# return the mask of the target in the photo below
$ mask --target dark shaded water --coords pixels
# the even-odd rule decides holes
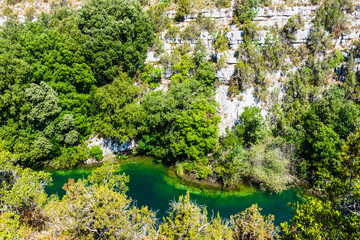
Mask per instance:
[[[206,205],[209,214],[213,213],[216,215],[218,211],[223,218],[227,218],[230,216],[242,211],[256,203],[263,209],[261,214],[274,214],[276,226],[282,222],[287,221],[291,218],[291,208],[287,206],[289,202],[294,202],[301,201],[301,197],[298,190],[288,190],[279,195],[266,193],[250,189],[245,192],[235,194],[231,194],[224,192],[205,192],[200,190],[192,189],[190,191],[191,199],[196,201],[199,205]],[[122,165],[121,172],[125,172],[130,178],[128,195],[137,202],[137,206],[147,205],[152,209],[157,211],[157,216],[161,217],[165,216],[171,200],[177,200],[180,195],[184,195],[189,188],[179,183],[177,179],[167,177],[166,170],[163,166],[146,161],[142,162],[127,163]],[[66,193],[62,188],[69,178],[79,179],[90,174],[91,170],[77,169],[73,170],[52,172],[53,185],[46,188],[48,194],[56,193],[61,197]]]

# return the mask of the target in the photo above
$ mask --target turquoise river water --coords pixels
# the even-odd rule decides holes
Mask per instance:
[[[129,188],[127,195],[131,197],[135,201],[138,206],[146,205],[157,212],[157,217],[161,218],[166,215],[170,201],[177,200],[180,195],[184,195],[189,189],[191,198],[199,204],[206,206],[209,214],[216,215],[218,211],[223,218],[229,218],[229,216],[240,212],[256,203],[263,209],[261,214],[271,214],[275,215],[275,224],[278,225],[282,222],[287,221],[291,218],[291,209],[287,203],[302,202],[299,190],[289,190],[285,191],[281,194],[272,194],[252,189],[239,193],[232,193],[220,191],[212,192],[204,190],[191,188],[182,184],[177,180],[168,176],[166,168],[161,165],[150,162],[132,162],[123,164],[122,163],[120,172],[124,172],[130,177]],[[72,170],[51,172],[53,180],[53,185],[46,188],[47,194],[57,194],[61,197],[66,193],[61,187],[71,178],[76,180],[87,176],[91,173],[91,169],[76,169]]]

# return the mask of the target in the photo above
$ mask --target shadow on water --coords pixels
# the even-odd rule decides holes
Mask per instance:
[[[282,222],[287,221],[291,218],[291,208],[287,206],[289,202],[293,202],[302,201],[299,191],[294,189],[285,191],[281,194],[272,194],[251,189],[245,192],[237,193],[231,193],[219,191],[211,192],[189,187],[181,184],[178,179],[171,178],[166,174],[167,170],[164,166],[147,161],[141,162],[133,162],[122,164],[120,172],[124,172],[130,177],[129,188],[127,195],[131,197],[135,201],[138,206],[146,205],[157,212],[157,217],[161,219],[165,216],[169,206],[170,201],[177,200],[180,195],[184,195],[188,189],[190,191],[191,199],[202,205],[206,206],[209,214],[216,215],[218,211],[223,218],[229,218],[230,216],[242,211],[256,203],[263,209],[261,214],[274,214],[276,226]],[[91,173],[91,169],[76,169],[72,170],[51,172],[53,180],[53,185],[46,188],[47,194],[58,194],[60,198],[66,193],[62,188],[69,178],[77,179],[81,178],[85,178]]]

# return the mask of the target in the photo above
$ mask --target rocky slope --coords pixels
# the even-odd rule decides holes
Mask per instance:
[[[254,88],[249,88],[235,97],[229,97],[228,90],[228,84],[235,72],[235,68],[238,61],[236,54],[239,44],[243,42],[243,32],[233,23],[234,5],[234,0],[230,7],[221,9],[215,8],[197,10],[193,10],[182,22],[176,25],[183,31],[201,13],[203,17],[207,17],[216,21],[216,30],[223,30],[229,46],[228,50],[221,52],[217,52],[214,47],[214,34],[202,30],[198,40],[192,39],[186,41],[190,43],[191,48],[195,47],[197,41],[202,41],[206,47],[209,53],[208,57],[214,59],[225,59],[225,65],[216,73],[220,83],[216,90],[216,99],[219,104],[218,111],[222,118],[222,121],[219,127],[221,135],[224,135],[227,127],[231,128],[237,123],[238,117],[246,106],[258,106],[263,108],[262,113],[265,119],[272,102],[265,103],[253,97]],[[306,43],[312,28],[311,22],[314,17],[319,6],[310,4],[308,0],[302,0],[294,1],[290,4],[283,1],[273,0],[271,6],[259,8],[257,15],[254,21],[258,25],[259,29],[256,41],[263,45],[270,28],[276,26],[281,27],[285,25],[290,17],[300,15],[303,22],[302,27],[296,34],[296,38],[292,43],[294,48]],[[0,4],[0,8],[2,15],[0,18],[0,25],[4,23],[9,16],[15,17],[21,22],[27,19],[32,20],[36,19],[36,15],[42,12],[52,12],[56,6],[66,5],[71,8],[76,9],[81,7],[82,1],[78,0],[74,1],[52,1],[31,0],[19,2],[13,5],[7,5],[5,1]],[[341,50],[345,49],[356,39],[358,39],[360,32],[360,1],[354,1],[355,7],[355,11],[347,15],[350,30],[339,38],[333,40],[333,47]],[[286,74],[280,71],[268,73],[267,79],[270,83],[269,93],[276,90],[277,101],[282,99],[281,91],[283,82]],[[163,49],[170,54],[174,48],[185,42],[185,41],[179,38],[166,38],[166,29],[160,36]],[[147,61],[161,67],[160,58],[153,50],[149,50]],[[103,146],[105,152],[116,152],[123,147],[106,147],[110,144],[103,139],[93,141]],[[166,90],[169,83],[169,78],[170,74],[165,72],[162,81],[160,88]],[[174,19],[177,10],[166,11],[169,18]],[[118,144],[110,143],[111,146]]]
[[[222,52],[216,52],[214,45],[214,35],[206,31],[202,31],[198,39],[205,45],[209,53],[209,58],[218,59],[225,57],[225,66],[217,72],[217,76],[221,84],[219,86],[216,91],[216,99],[219,104],[218,113],[222,116],[222,121],[220,125],[220,135],[224,135],[226,127],[232,128],[237,121],[245,106],[258,106],[263,108],[262,113],[265,119],[271,103],[266,104],[255,99],[253,95],[254,88],[250,88],[236,97],[232,98],[228,97],[228,84],[231,78],[235,73],[235,67],[238,62],[236,55],[236,51],[240,43],[243,43],[243,31],[239,30],[238,26],[232,23],[234,11],[234,1],[230,8],[222,9],[208,9],[197,11],[193,11],[190,15],[186,16],[184,22],[178,24],[181,30],[185,29],[192,21],[195,21],[199,13],[204,17],[208,17],[216,21],[218,30],[224,30],[229,46],[229,50]],[[271,7],[267,7],[259,8],[257,16],[254,20],[260,29],[257,40],[260,44],[264,44],[266,36],[270,28],[276,26],[280,28],[286,24],[289,18],[299,14],[303,22],[302,28],[296,32],[296,38],[292,43],[293,47],[297,47],[303,44],[305,44],[312,30],[312,21],[319,6],[310,4],[309,1],[295,1],[291,6],[281,1],[273,1]],[[356,39],[358,39],[360,34],[360,1],[354,1],[355,11],[347,16],[349,27],[349,31],[344,34],[338,39],[333,39],[334,49],[344,50]],[[170,54],[172,50],[181,44],[189,41],[191,48],[195,47],[197,40],[185,41],[179,38],[174,39],[166,38],[166,30],[161,35],[164,50]],[[279,71],[268,73],[267,79],[271,82],[270,91],[281,91],[285,73]],[[159,64],[160,58],[154,51],[149,51],[147,61]],[[169,74],[165,73],[163,77],[162,88],[166,90],[166,85],[169,83],[168,78]],[[166,12],[170,19],[174,18],[176,10]],[[280,93],[279,99],[282,98]]]

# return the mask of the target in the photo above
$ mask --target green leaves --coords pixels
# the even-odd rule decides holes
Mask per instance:
[[[43,82],[41,82],[40,85],[34,84],[30,84],[30,87],[25,90],[27,96],[32,105],[31,109],[28,115],[29,120],[33,122],[37,126],[42,125],[47,123],[44,123],[53,120],[61,111],[61,107],[59,106],[59,102],[58,95],[50,86]]]
[[[261,114],[261,109],[257,107],[245,107],[244,111],[239,118],[240,124],[235,127],[236,129],[236,134],[245,141],[245,144],[249,146],[250,145],[258,143],[266,134],[266,126],[263,120],[263,118]]]
[[[190,196],[189,192],[184,196],[180,196],[179,200],[175,201],[170,204],[169,216],[164,218],[163,222],[159,227],[159,233],[160,235],[169,239],[182,239],[186,240],[195,239],[231,239],[231,232],[228,222],[222,223],[219,216],[211,222],[208,221],[208,217],[206,209],[194,203],[190,200]]]
[[[255,204],[245,210],[239,214],[231,217],[232,223],[234,226],[233,239],[237,240],[248,239],[273,239],[277,237],[277,229],[274,225],[273,220],[274,222],[274,215],[269,215],[265,217],[260,214],[261,209]]]
[[[216,145],[218,133],[217,125],[220,119],[216,116],[215,103],[211,97],[209,91],[209,87],[205,85],[206,78],[199,78],[199,80],[189,79],[182,83],[175,84],[165,93],[161,91],[156,91],[146,96],[142,105],[146,115],[142,124],[141,133],[142,137],[139,141],[138,149],[155,155],[155,156],[168,161],[181,161],[187,159],[191,161],[205,159],[206,154],[212,151]]]
[[[86,60],[93,70],[98,81],[102,84],[109,83],[117,74],[119,70],[128,71],[135,73],[136,69],[143,63],[146,57],[147,48],[152,45],[154,36],[152,25],[138,2],[134,1],[121,1],[102,0],[98,1],[87,1],[82,8],[80,12],[79,27],[83,34],[89,36],[83,47],[85,54]]]

